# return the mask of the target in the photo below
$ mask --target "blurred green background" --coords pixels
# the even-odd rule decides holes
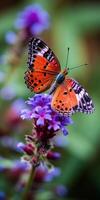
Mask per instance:
[[[22,102],[32,95],[32,94],[27,88],[24,82],[24,73],[27,67],[27,46],[24,50],[19,62],[16,66],[12,66],[5,61],[10,55],[9,50],[11,47],[5,40],[5,36],[8,31],[16,31],[14,28],[14,22],[18,13],[26,6],[33,3],[40,3],[43,7],[49,13],[51,24],[49,29],[41,34],[41,38],[51,47],[59,59],[62,69],[66,64],[67,47],[70,47],[68,66],[71,67],[77,66],[81,64],[88,63],[88,66],[72,70],[69,75],[77,80],[86,88],[93,100],[95,107],[95,111],[93,114],[89,115],[78,113],[71,117],[75,123],[69,127],[69,135],[66,137],[62,135],[62,145],[56,149],[62,154],[60,161],[53,164],[61,169],[61,175],[49,183],[43,184],[44,190],[41,192],[36,194],[36,200],[63,199],[100,199],[100,132],[100,2],[98,1],[62,0],[40,0],[35,1],[29,0],[16,1],[10,0],[5,0],[0,2],[0,80],[0,115],[1,113],[0,122],[0,154],[1,158],[0,165],[9,167],[15,159],[20,159],[20,154],[10,147],[6,145],[2,141],[5,136],[15,141],[24,141],[24,135],[32,129],[31,125],[29,123],[20,121],[21,120],[15,116],[13,120],[14,114],[11,107],[16,100],[20,99]],[[15,186],[10,187],[4,173],[0,173],[0,191],[3,191],[8,194],[8,190],[12,190],[13,199],[18,199],[16,196],[16,191],[12,188]],[[55,186],[63,184],[68,190],[67,195],[60,197],[53,193]],[[2,95],[3,88],[7,88],[6,94]],[[9,93],[14,97],[5,99],[5,95],[9,97]]]

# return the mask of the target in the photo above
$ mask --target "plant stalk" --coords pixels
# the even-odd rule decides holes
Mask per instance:
[[[35,169],[35,168],[33,165],[30,173],[29,179],[26,186],[22,196],[22,200],[28,200],[29,193],[31,189],[34,177]]]

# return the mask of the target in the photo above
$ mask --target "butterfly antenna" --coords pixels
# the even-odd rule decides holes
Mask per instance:
[[[85,66],[89,65],[87,64],[82,64],[80,65],[72,68],[68,68],[68,70],[73,70],[73,69]]]
[[[66,66],[67,67],[68,66],[68,62],[69,52],[69,46],[68,48],[67,55]]]

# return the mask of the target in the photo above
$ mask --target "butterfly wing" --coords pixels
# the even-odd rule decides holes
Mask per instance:
[[[25,82],[30,90],[36,92],[34,93],[39,93],[44,91],[49,88],[52,83],[57,75],[60,71],[60,65],[58,60],[51,49],[41,40],[36,38],[32,38],[29,43],[29,48],[28,65],[28,69],[25,73]]]
[[[72,114],[76,112],[91,113],[93,112],[94,108],[92,101],[88,94],[82,86],[76,81],[72,79],[68,78],[69,79],[65,79],[63,83],[60,85],[58,87],[55,91],[52,99],[51,106],[53,109],[61,113],[66,114]]]

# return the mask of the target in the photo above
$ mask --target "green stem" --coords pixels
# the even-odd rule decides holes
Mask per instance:
[[[33,165],[31,171],[28,182],[27,183],[27,184],[22,196],[22,200],[28,200],[28,196],[31,189],[34,177],[35,167]]]

